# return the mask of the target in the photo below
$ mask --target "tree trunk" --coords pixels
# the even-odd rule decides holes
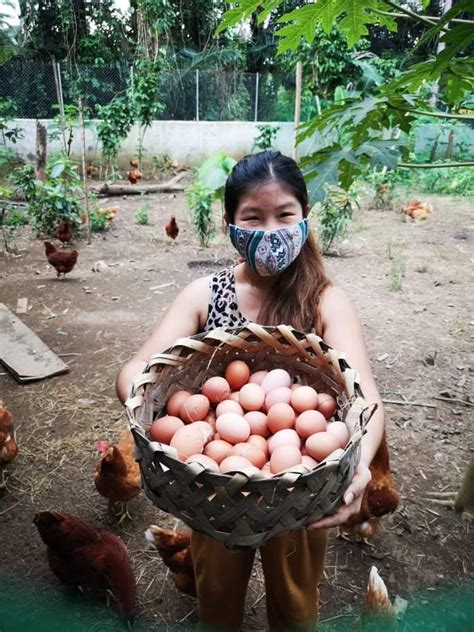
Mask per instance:
[[[462,512],[469,518],[474,519],[474,455],[473,455],[467,468],[460,488],[456,496],[455,503],[455,510]]]
[[[35,176],[37,180],[45,181],[46,179],[47,144],[47,131],[45,126],[43,126],[37,119],[36,126],[36,171]]]

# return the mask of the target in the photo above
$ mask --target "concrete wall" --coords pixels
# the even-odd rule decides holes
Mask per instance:
[[[155,121],[146,133],[144,141],[145,152],[144,162],[150,162],[154,156],[167,156],[171,159],[190,166],[198,165],[211,154],[221,151],[227,152],[237,159],[251,152],[254,139],[259,134],[255,122]],[[32,119],[17,119],[11,124],[21,127],[24,132],[23,138],[14,145],[9,145],[22,157],[33,162],[35,158],[36,121]],[[292,123],[271,123],[280,127],[276,140],[275,147],[287,155],[292,155],[294,134]],[[128,165],[129,158],[136,157],[138,142],[138,126],[135,125],[122,145],[119,157],[119,165],[123,167]],[[97,164],[100,158],[101,150],[95,133],[94,124],[86,130],[86,141],[87,159]],[[73,158],[80,159],[81,146],[79,130],[76,130],[72,148]],[[53,140],[48,143],[48,153],[59,151],[63,148],[62,140]],[[51,125],[51,120],[40,120],[47,126]]]

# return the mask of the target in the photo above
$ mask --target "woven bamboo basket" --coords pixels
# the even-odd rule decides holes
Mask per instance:
[[[180,339],[165,353],[154,355],[142,374],[135,380],[126,408],[130,427],[133,434],[145,492],[155,505],[179,518],[192,528],[223,542],[228,549],[257,548],[278,532],[301,528],[318,518],[335,512],[341,503],[343,494],[351,480],[360,457],[360,444],[364,428],[375,408],[368,405],[363,398],[356,372],[350,368],[343,355],[332,349],[314,334],[303,334],[288,326],[266,327],[251,323],[234,329],[221,328],[191,337]],[[206,379],[216,375],[223,375],[226,364],[235,359],[244,359],[254,371],[283,367],[301,383],[332,394],[339,404],[335,417],[345,422],[349,430],[350,439],[341,458],[323,461],[311,473],[289,472],[270,478],[249,478],[241,473],[230,475],[211,472],[198,463],[185,464],[170,455],[169,446],[151,441],[146,433],[154,419],[164,414],[167,400],[175,392],[182,389],[197,393]]]

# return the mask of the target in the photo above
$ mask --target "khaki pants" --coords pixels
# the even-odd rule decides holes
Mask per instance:
[[[328,530],[296,530],[276,535],[260,548],[265,581],[267,613],[270,630],[274,632],[305,632],[314,630],[318,614],[318,585],[324,569],[324,560],[328,535]],[[255,555],[255,550],[230,552],[220,542],[200,533],[193,532],[191,542],[193,562],[195,571],[200,622],[203,629],[210,632],[238,632],[241,628],[244,615],[245,597]]]

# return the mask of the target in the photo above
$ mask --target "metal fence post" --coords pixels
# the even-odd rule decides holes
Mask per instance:
[[[259,72],[257,72],[256,75],[255,99],[255,106],[254,121],[257,122],[258,118],[258,114],[259,94]]]
[[[196,121],[199,121],[199,71],[197,68],[196,73]]]

